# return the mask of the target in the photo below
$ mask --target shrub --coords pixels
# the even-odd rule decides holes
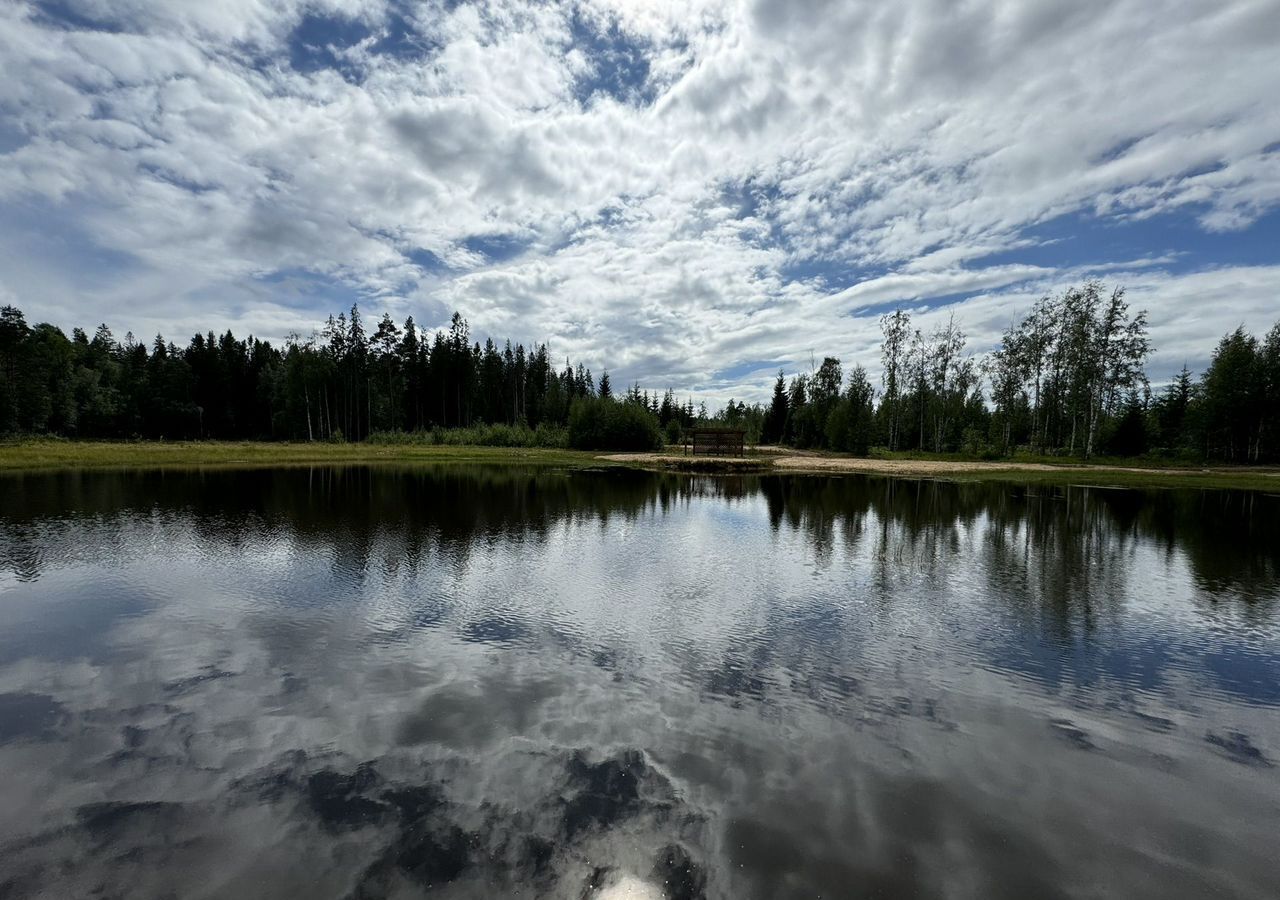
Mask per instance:
[[[982,431],[976,427],[970,426],[964,429],[962,433],[962,450],[966,455],[985,460],[999,459],[999,451],[987,441]]]
[[[675,445],[681,443],[683,430],[680,423],[673,419],[666,424],[664,436],[667,445]]]
[[[433,445],[537,448],[562,449],[568,447],[568,431],[564,426],[541,423],[535,430],[523,424],[512,426],[503,424],[493,425],[481,424],[465,427],[446,428],[434,427],[430,429],[411,432],[376,432],[367,439],[372,443],[395,445]]]
[[[568,435],[570,446],[579,449],[645,451],[660,449],[663,442],[657,419],[650,411],[635,403],[595,397],[576,398],[570,409]]]

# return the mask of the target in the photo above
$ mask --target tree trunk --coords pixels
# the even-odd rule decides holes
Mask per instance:
[[[306,406],[306,417],[308,429],[308,441],[310,442],[314,440],[312,428],[311,412],[309,394],[309,389],[304,378],[304,394]]]

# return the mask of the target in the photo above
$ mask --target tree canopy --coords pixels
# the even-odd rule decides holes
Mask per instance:
[[[1242,327],[1221,338],[1201,378],[1186,369],[1155,395],[1144,370],[1150,347],[1145,311],[1131,312],[1123,291],[1092,281],[1038,301],[985,355],[969,353],[966,333],[953,317],[926,335],[903,309],[881,317],[880,393],[860,365],[847,371],[837,356],[827,356],[811,372],[778,373],[768,405],[730,399],[713,415],[672,393],[615,387],[607,370],[596,380],[583,364],[554,365],[548,346],[472,339],[469,324],[458,311],[440,331],[424,332],[410,316],[400,325],[385,313],[370,334],[358,305],[328,320],[308,339],[293,335],[280,346],[228,332],[195,334],[183,348],[157,335],[147,346],[129,333],[120,341],[106,324],[70,335],[48,322],[31,326],[16,306],[0,306],[0,434],[48,434],[74,437],[356,440],[376,435],[487,425],[521,430],[481,435],[477,440],[643,449],[678,440],[683,430],[700,421],[743,428],[749,441],[867,454],[872,447],[998,457],[1021,451],[1081,456],[1145,454],[1254,463],[1280,460],[1280,322],[1260,339]]]

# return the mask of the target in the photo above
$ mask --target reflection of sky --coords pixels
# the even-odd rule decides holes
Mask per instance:
[[[95,878],[158,896],[179,870],[195,885],[217,868],[215,895],[313,887],[383,896],[434,873],[460,896],[492,896],[494,880],[535,884],[535,896],[578,896],[594,859],[650,881],[669,846],[691,855],[711,897],[844,895],[852,882],[893,894],[943,892],[957,877],[980,893],[1201,895],[1211,889],[1260,897],[1277,874],[1260,821],[1275,814],[1280,668],[1273,604],[1205,594],[1184,552],[1108,520],[1105,506],[1073,533],[1053,506],[1040,523],[997,506],[907,523],[890,503],[833,506],[797,499],[774,529],[764,491],[727,498],[698,482],[667,505],[569,510],[534,528],[511,522],[465,541],[439,533],[410,551],[405,523],[387,519],[365,530],[299,529],[269,511],[194,520],[191,511],[42,519],[4,530],[6,559],[42,548],[39,574],[0,593],[0,766],[23,775],[0,787],[0,849],[20,850],[18,897],[66,858],[90,860],[59,886],[68,897]],[[402,811],[404,791],[430,789],[446,799],[421,821]],[[478,506],[506,503],[510,495],[478,485],[455,496]],[[421,858],[470,860],[459,872]],[[378,776],[343,779],[371,760]]]

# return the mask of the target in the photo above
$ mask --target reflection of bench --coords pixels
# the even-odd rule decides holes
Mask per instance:
[[[744,456],[745,430],[733,429],[715,428],[717,429],[690,429],[685,432],[686,445],[692,455]]]

